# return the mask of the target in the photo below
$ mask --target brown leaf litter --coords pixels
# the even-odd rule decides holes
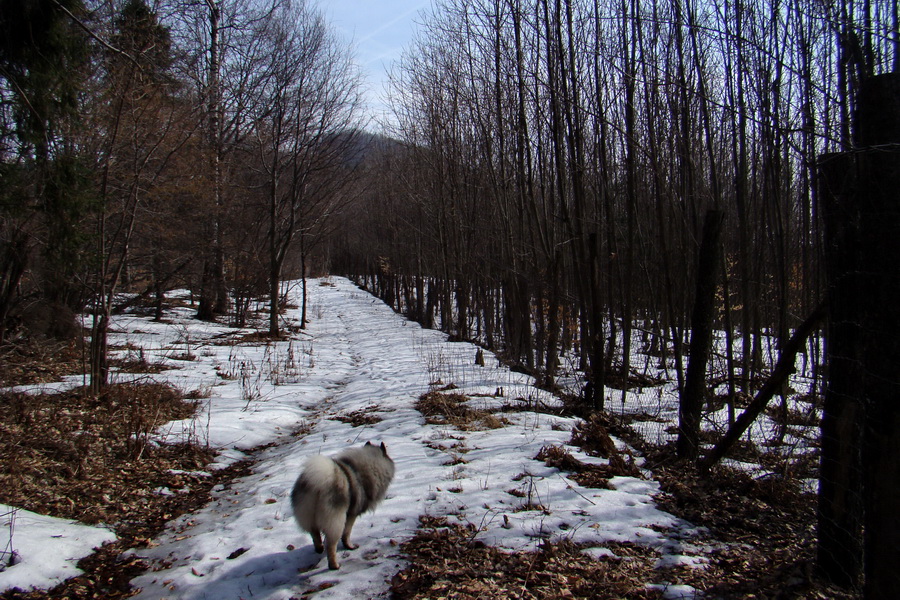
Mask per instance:
[[[449,523],[444,518],[422,516],[417,536],[400,546],[410,561],[410,566],[396,574],[391,581],[391,592],[396,600],[439,598],[462,600],[519,598],[529,600],[549,600],[575,598],[619,598],[648,599],[661,597],[658,592],[647,590],[643,582],[649,580],[652,562],[648,550],[625,544],[609,544],[617,556],[596,560],[583,553],[581,548],[569,542],[544,543],[537,552],[508,553],[486,545],[476,539],[477,530]]]
[[[466,403],[470,400],[466,395],[459,393],[448,393],[441,391],[431,391],[420,396],[413,407],[425,416],[426,423],[437,425],[449,425],[464,431],[471,431],[491,429],[497,429],[509,424],[509,420],[502,416],[497,416],[490,411],[471,407]]]
[[[411,565],[393,576],[391,591],[399,600],[444,598],[458,600],[524,598],[547,600],[578,598],[661,598],[663,591],[647,589],[646,584],[656,582],[689,585],[711,599],[825,599],[848,600],[860,598],[862,594],[830,587],[818,580],[813,570],[815,546],[815,495],[802,492],[794,479],[757,478],[725,468],[716,468],[708,479],[701,479],[690,465],[671,461],[674,449],[643,446],[638,449],[649,459],[643,466],[660,482],[661,492],[655,497],[659,507],[703,529],[690,543],[706,549],[701,556],[709,562],[699,568],[678,567],[662,569],[653,568],[659,556],[654,550],[634,544],[605,544],[614,556],[593,559],[571,542],[544,543],[537,552],[510,553],[486,546],[477,539],[478,531],[434,517],[422,517],[419,532],[402,547]],[[545,446],[536,458],[556,467],[584,486],[606,487],[611,475],[633,475],[638,472],[633,457],[624,458],[608,435],[611,431],[634,447],[639,436],[607,416],[594,416],[574,428],[572,442],[589,454],[610,458],[608,466],[599,467],[581,462],[563,447]],[[673,542],[679,544],[678,533],[672,532]]]
[[[124,598],[134,594],[128,582],[147,566],[136,559],[118,556],[127,548],[145,545],[175,516],[198,508],[209,501],[209,490],[216,485],[230,480],[248,468],[243,464],[212,473],[202,472],[214,453],[188,439],[177,444],[163,445],[154,442],[151,433],[166,422],[192,417],[199,403],[184,399],[181,393],[167,385],[148,383],[111,386],[98,398],[81,389],[68,392],[30,395],[8,391],[0,396],[0,502],[42,514],[94,524],[108,524],[120,538],[81,561],[79,565],[87,573],[63,583],[51,590],[28,592],[9,590],[0,595],[3,600],[49,598]]]

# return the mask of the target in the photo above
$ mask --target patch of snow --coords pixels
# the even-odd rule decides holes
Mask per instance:
[[[198,418],[170,423],[156,432],[159,442],[196,441],[219,451],[209,470],[227,467],[260,447],[252,473],[230,484],[215,486],[208,506],[177,519],[147,548],[128,552],[148,560],[154,568],[133,580],[142,600],[256,598],[283,600],[315,594],[315,598],[380,598],[388,596],[390,578],[405,565],[399,546],[417,532],[420,515],[443,517],[472,527],[473,537],[507,551],[535,550],[543,540],[568,540],[588,546],[586,553],[599,559],[613,554],[606,546],[613,541],[641,544],[659,553],[658,567],[685,566],[703,568],[705,548],[689,543],[704,532],[658,508],[653,498],[660,488],[654,480],[615,476],[607,489],[583,488],[560,471],[534,459],[543,446],[558,445],[589,464],[607,464],[568,445],[576,419],[550,415],[534,409],[561,406],[558,399],[537,387],[533,379],[502,366],[493,354],[484,350],[484,366],[475,365],[476,345],[448,341],[446,334],[421,328],[343,278],[309,281],[310,324],[283,340],[235,341],[235,337],[253,332],[195,320],[191,307],[168,310],[164,323],[133,315],[115,316],[110,347],[140,349],[146,361],[176,367],[148,377],[186,390],[202,391]],[[339,551],[341,570],[334,573],[293,521],[289,494],[305,460],[315,453],[333,454],[368,441],[385,443],[396,464],[396,476],[381,507],[359,519],[352,535],[360,549]],[[643,415],[631,425],[652,444],[675,439],[668,427],[677,420],[677,390],[674,383],[622,392],[612,390],[606,404],[611,413]],[[452,384],[454,392],[468,395],[468,407],[497,412],[508,421],[500,428],[463,431],[449,425],[429,424],[412,406],[422,394]],[[669,598],[696,598],[700,593],[688,586],[653,584]],[[16,541],[24,549],[25,537],[39,546],[47,540],[18,530]],[[287,309],[284,322],[299,324],[299,309]],[[356,427],[345,417],[352,412],[369,417]],[[289,304],[300,305],[298,286],[292,286]],[[666,371],[648,367],[649,376],[663,376]],[[148,376],[117,373],[117,380]],[[35,573],[35,586],[47,583]]]
[[[674,584],[647,584],[646,588],[650,590],[661,591],[665,600],[685,600],[703,598],[703,593],[688,585]]]
[[[0,504],[0,548],[5,549],[1,554],[5,568],[0,571],[0,591],[16,588],[26,591],[33,589],[45,589],[53,587],[65,579],[79,575],[83,572],[75,566],[78,561],[91,553],[93,549],[116,539],[114,533],[103,527],[85,525],[68,520],[44,516],[22,509],[16,509]],[[10,565],[10,549],[15,552],[14,564]]]

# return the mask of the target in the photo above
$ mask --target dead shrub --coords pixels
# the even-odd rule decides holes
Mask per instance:
[[[605,373],[604,385],[609,388],[613,388],[619,390],[627,390],[649,388],[657,387],[665,383],[665,379],[661,378],[655,378],[631,369],[627,377],[623,378],[619,366]]]
[[[575,473],[584,471],[588,466],[577,459],[568,451],[564,448],[560,446],[544,446],[535,457],[536,460],[542,461],[548,466],[557,468],[561,470]]]
[[[58,381],[67,375],[81,374],[83,365],[81,352],[76,343],[47,340],[36,340],[31,338],[0,346],[0,387],[8,387]]]
[[[152,363],[148,361],[142,349],[139,349],[136,356],[130,353],[123,358],[111,358],[108,362],[109,366],[114,368],[123,373],[141,373],[145,374],[158,373],[174,368],[170,366],[165,365],[160,362]]]
[[[79,390],[57,394],[31,395],[8,392],[0,394],[0,411],[5,417],[0,423],[0,502],[24,508],[39,513],[91,523],[118,523],[141,511],[156,495],[152,491],[159,488],[183,489],[191,475],[183,473],[198,470],[211,459],[212,452],[189,444],[159,445],[152,441],[152,432],[166,422],[192,416],[198,404],[184,401],[176,390],[159,384],[111,386],[101,397],[92,397]]]
[[[353,427],[357,427],[377,424],[383,420],[380,416],[371,413],[370,411],[378,410],[379,406],[370,406],[365,408],[354,411],[347,412],[334,417],[335,420],[352,425]]]
[[[594,414],[577,425],[573,430],[570,444],[579,447],[589,455],[608,459],[609,464],[601,469],[604,473],[603,477],[620,476],[643,477],[640,471],[635,465],[633,456],[628,452],[627,457],[617,447],[609,432],[612,429],[629,434],[630,432],[611,422],[607,416],[600,414]]]
[[[16,319],[29,337],[39,340],[45,339],[50,340],[70,341],[76,340],[81,333],[82,328],[79,319],[71,308],[61,303],[42,300],[29,303],[20,311],[14,311]]]
[[[465,404],[468,399],[464,394],[456,393],[445,393],[437,391],[431,391],[419,397],[414,406],[426,419],[426,423],[437,425],[450,425],[464,431],[469,431],[501,428],[510,422],[503,417],[499,417],[487,411],[471,408]]]
[[[612,489],[609,479],[616,476],[642,477],[634,463],[632,458],[627,463],[619,453],[610,457],[608,465],[590,465],[577,460],[571,453],[561,446],[543,446],[534,459],[542,461],[548,466],[557,468],[570,474],[570,478],[585,487],[604,489]]]
[[[609,422],[608,417],[597,412],[581,422],[573,429],[570,444],[577,446],[590,455],[607,458],[618,454],[618,450],[608,432]]]
[[[109,386],[99,398],[99,413],[107,415],[107,426],[111,428],[110,434],[124,439],[126,452],[129,457],[139,459],[151,440],[155,430],[166,422],[189,418],[197,411],[197,401],[186,401],[181,392],[167,385],[156,383],[144,383],[142,384],[121,384]]]
[[[414,406],[421,414],[427,418],[434,417],[443,417],[466,418],[472,410],[464,405],[467,399],[465,395],[456,393],[450,394],[434,391],[421,395]]]
[[[817,428],[821,425],[819,417],[814,410],[810,410],[804,411],[790,408],[786,410],[781,406],[770,406],[765,409],[765,414],[770,417],[773,421],[783,426],[790,426],[800,428]]]
[[[556,599],[571,598],[621,598],[648,599],[661,597],[661,592],[648,590],[644,583],[652,577],[654,557],[652,550],[626,544],[606,543],[621,558],[609,557],[596,560],[583,553],[581,547],[568,541],[542,544],[537,552],[507,552],[487,546],[475,538],[476,530],[449,523],[444,518],[420,517],[421,527],[415,536],[400,547],[408,561],[408,566],[391,579],[392,597],[401,600],[420,598],[452,598],[462,600],[486,598]]]

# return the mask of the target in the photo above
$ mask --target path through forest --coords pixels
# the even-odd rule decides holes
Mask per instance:
[[[475,526],[480,540],[512,550],[533,550],[541,540],[566,538],[596,546],[589,551],[603,556],[605,541],[632,541],[656,547],[664,564],[703,564],[702,548],[690,546],[691,527],[656,508],[651,497],[658,485],[650,479],[614,477],[610,491],[580,487],[556,469],[534,459],[542,447],[568,443],[575,420],[526,409],[557,404],[552,396],[533,387],[530,378],[509,371],[488,354],[485,367],[474,365],[475,346],[447,341],[444,334],[419,327],[344,279],[315,281],[311,288],[311,322],[305,332],[294,332],[293,342],[277,342],[264,351],[217,346],[212,335],[194,334],[195,361],[177,375],[195,381],[219,373],[211,383],[205,435],[228,456],[240,456],[250,439],[268,444],[254,451],[257,462],[253,474],[215,491],[213,501],[200,511],[176,519],[150,548],[133,551],[153,564],[153,569],[132,582],[143,591],[136,598],[230,599],[245,598],[287,599],[315,593],[316,598],[372,598],[386,596],[391,577],[404,565],[398,545],[416,533],[420,515],[444,516]],[[293,522],[289,504],[290,489],[306,458],[315,453],[332,454],[367,441],[386,442],[398,472],[383,505],[359,520],[353,535],[360,549],[340,552],[341,570],[333,573]],[[423,393],[453,386],[486,420],[461,429],[451,424],[428,424],[413,404]],[[566,448],[584,462],[605,463],[573,448]],[[133,322],[120,330],[124,336],[141,330]],[[170,427],[173,436],[198,424]],[[285,318],[296,323],[297,311],[291,308]],[[275,423],[265,440],[264,425]]]

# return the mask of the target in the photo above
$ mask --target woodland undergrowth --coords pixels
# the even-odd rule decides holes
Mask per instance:
[[[610,459],[607,467],[585,465],[560,446],[546,446],[535,458],[560,469],[582,486],[606,488],[612,476],[642,476],[648,472],[660,482],[659,507],[705,530],[712,550],[705,568],[654,569],[658,555],[651,549],[625,542],[607,545],[612,555],[593,559],[572,542],[545,542],[536,553],[507,553],[482,544],[477,530],[424,516],[417,534],[401,547],[409,566],[394,576],[390,586],[394,598],[658,598],[664,592],[645,586],[652,581],[689,585],[713,598],[854,598],[858,596],[824,586],[813,576],[815,497],[801,489],[796,478],[776,477],[757,479],[727,468],[716,468],[704,479],[689,465],[673,460],[673,448],[647,445],[624,420],[603,415],[584,416],[569,441],[589,454]],[[90,396],[86,389],[31,395],[10,391],[0,395],[0,502],[49,515],[109,525],[119,537],[79,563],[85,573],[48,591],[6,591],[0,600],[59,598],[127,598],[135,593],[128,582],[148,566],[123,550],[147,546],[172,518],[204,506],[214,485],[225,485],[249,471],[250,460],[211,473],[203,472],[213,453],[195,438],[164,446],[153,441],[152,432],[168,421],[192,417],[205,399],[149,380],[110,386],[101,397]],[[78,351],[29,345],[4,348],[0,379],[6,386],[52,380],[78,371]],[[449,387],[422,395],[416,406],[427,420],[467,430],[482,430],[506,426],[503,416],[466,407],[466,398]],[[633,451],[619,452],[610,435],[627,442]],[[637,455],[646,459],[639,470],[636,464]]]

